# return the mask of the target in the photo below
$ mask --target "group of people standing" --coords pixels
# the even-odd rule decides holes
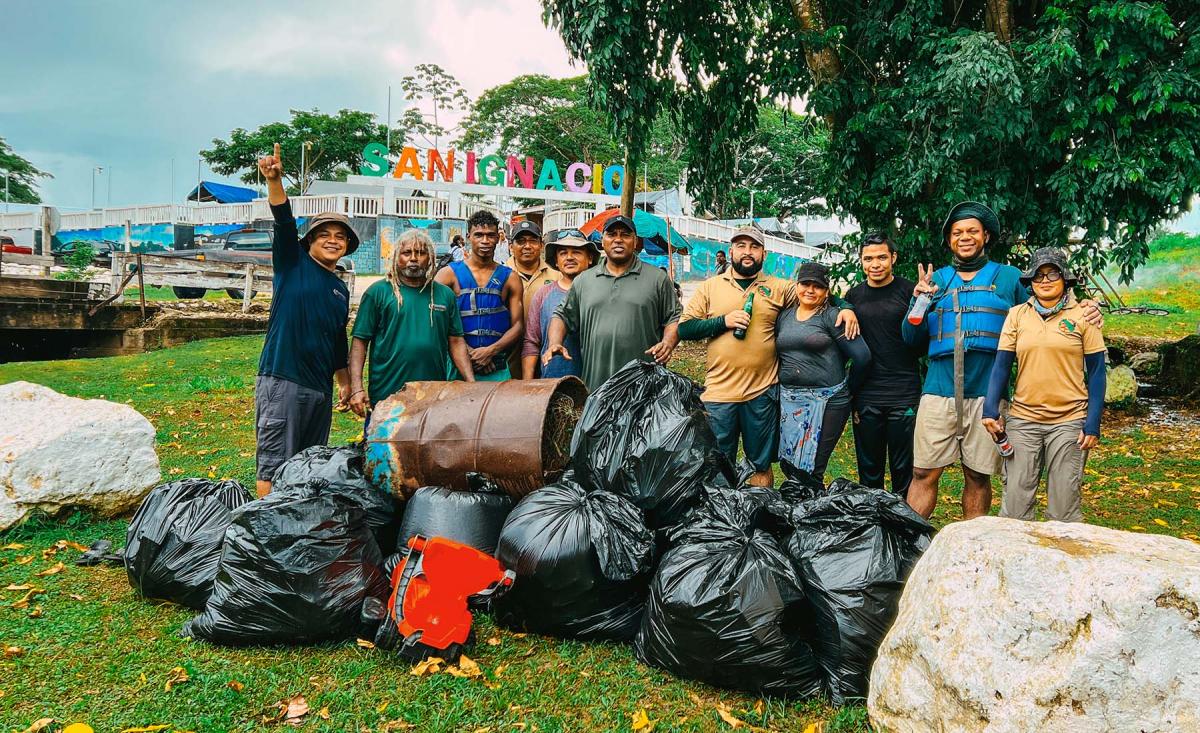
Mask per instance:
[[[708,342],[703,403],[720,448],[734,462],[741,448],[753,485],[772,486],[776,460],[787,475],[820,483],[847,423],[852,425],[860,482],[882,489],[890,472],[891,487],[924,516],[932,515],[943,469],[958,462],[964,473],[963,514],[968,518],[989,512],[992,474],[1007,469],[1003,515],[1030,519],[1041,471],[1049,472],[1049,519],[1080,520],[1079,484],[1087,451],[1098,441],[1104,382],[1102,320],[1094,303],[1074,299],[1074,277],[1059,250],[1038,250],[1027,272],[988,260],[986,247],[1000,235],[994,212],[971,201],[952,209],[941,232],[954,262],[946,267],[921,266],[917,283],[894,274],[898,253],[887,234],[870,234],[858,248],[864,278],[841,298],[833,294],[828,267],[807,261],[790,281],[764,273],[765,236],[753,225],[736,230],[716,276],[703,281],[683,309],[670,278],[638,257],[641,243],[631,218],[612,215],[601,229],[601,250],[579,232],[566,232],[546,245],[537,224],[524,220],[514,228],[509,259],[497,261],[501,224],[489,211],[476,212],[467,222],[466,243],[456,241],[440,269],[432,240],[421,230],[407,230],[393,245],[385,277],[363,293],[347,350],[349,293],[334,273],[336,261],[359,245],[348,218],[332,214],[314,216],[299,240],[275,154],[259,161],[275,221],[275,294],[255,392],[259,491],[265,494],[277,465],[305,447],[328,440],[330,418],[329,378],[338,383],[338,402],[369,421],[371,408],[413,380],[498,380],[575,375],[593,391],[629,361],[640,358],[666,364],[681,338]],[[1011,409],[1006,398],[1014,361],[1018,369]],[[998,449],[1011,443],[1015,450],[1006,461]]]
[[[1027,271],[990,261],[986,248],[999,237],[999,220],[986,205],[966,201],[950,210],[940,235],[953,260],[946,268],[920,264],[917,283],[894,274],[898,253],[886,233],[870,234],[858,246],[863,279],[836,302],[831,294],[828,268],[818,263],[803,263],[791,282],[763,274],[763,235],[753,228],[742,228],[731,239],[726,270],[704,282],[687,304],[679,331],[684,339],[708,339],[704,402],[722,450],[733,460],[740,444],[756,484],[770,485],[772,461],[778,460],[786,475],[822,482],[828,461],[848,422],[852,423],[860,483],[882,489],[890,471],[891,488],[926,518],[933,514],[944,469],[958,463],[964,472],[963,513],[966,519],[989,513],[992,501],[991,475],[1003,472],[1005,489],[1000,515],[1025,519],[1034,517],[1036,490],[1044,470],[1048,478],[1047,519],[1080,521],[1080,486],[1087,453],[1098,441],[1105,383],[1102,317],[1095,302],[1076,300],[1072,287],[1077,281],[1062,251],[1050,247],[1034,251]],[[1011,407],[1007,399],[1013,362],[1018,366]]]

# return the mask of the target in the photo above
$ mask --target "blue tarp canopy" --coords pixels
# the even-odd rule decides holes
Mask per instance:
[[[209,181],[203,181],[200,185],[191,191],[185,199],[189,200],[203,202],[234,203],[247,203],[259,198],[259,194],[254,189]]]

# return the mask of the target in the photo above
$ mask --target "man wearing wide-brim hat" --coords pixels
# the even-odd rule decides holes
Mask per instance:
[[[310,217],[303,238],[298,238],[297,224],[282,184],[282,166],[278,143],[272,155],[259,159],[259,171],[267,182],[269,203],[275,223],[272,249],[273,287],[270,314],[255,387],[257,490],[260,497],[269,492],[275,470],[286,460],[309,446],[327,443],[332,419],[331,381],[337,378],[340,406],[348,403],[350,396],[347,335],[350,295],[348,288],[336,274],[339,259],[356,251],[360,241],[346,216],[331,211]]]
[[[548,347],[546,335],[555,310],[566,298],[576,278],[595,264],[599,258],[599,251],[595,244],[577,231],[571,231],[545,245],[546,260],[556,268],[557,280],[544,284],[533,293],[526,319],[526,330],[522,353],[524,378],[553,378],[582,375],[582,353],[578,337],[568,333],[563,342],[570,359],[555,355],[543,365],[541,361]]]
[[[983,426],[983,405],[1005,318],[1012,307],[1029,299],[1030,291],[1021,281],[1021,269],[989,260],[988,247],[1000,241],[1000,221],[993,210],[980,202],[966,201],[952,207],[941,228],[942,242],[949,248],[953,263],[935,271],[931,264],[918,266],[919,280],[913,291],[913,304],[921,294],[928,294],[932,300],[918,326],[911,322],[921,314],[910,313],[901,325],[903,338],[912,347],[928,350],[928,367],[917,414],[913,451],[913,476],[908,493],[908,503],[926,518],[935,510],[940,479],[946,467],[960,462],[964,476],[962,511],[966,520],[989,513],[992,496],[991,475],[1001,471],[1002,459],[990,434]],[[1103,322],[1096,304],[1086,301],[1084,318],[1098,326]]]

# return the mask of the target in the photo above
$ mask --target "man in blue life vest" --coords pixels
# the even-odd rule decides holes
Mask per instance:
[[[523,288],[521,281],[511,268],[496,262],[495,253],[499,237],[499,221],[491,212],[482,210],[472,215],[467,224],[467,236],[471,249],[463,262],[452,262],[437,273],[435,281],[451,288],[457,297],[466,342],[476,381],[505,381],[511,378],[508,362],[509,353],[518,349],[524,331]],[[448,364],[448,378],[455,379],[458,375],[452,364]]]
[[[912,305],[921,294],[928,293],[933,299],[920,325],[914,325],[906,318],[901,325],[903,340],[914,348],[927,349],[929,363],[917,414],[913,450],[913,474],[907,498],[911,507],[927,519],[936,507],[939,482],[945,468],[958,461],[963,466],[964,482],[962,509],[965,520],[989,513],[992,495],[991,476],[1001,470],[1002,460],[991,436],[981,423],[983,403],[1005,318],[1010,308],[1029,299],[1030,293],[1020,281],[1021,269],[988,260],[987,245],[999,241],[999,222],[995,213],[984,204],[968,201],[953,206],[942,227],[942,241],[949,246],[954,263],[935,271],[932,265],[918,266],[920,278],[914,288]],[[1085,301],[1087,321],[1102,326],[1102,317],[1094,301]]]

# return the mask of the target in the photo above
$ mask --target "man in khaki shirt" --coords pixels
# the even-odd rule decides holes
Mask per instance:
[[[514,230],[511,249],[512,255],[505,264],[517,274],[523,285],[523,302],[527,319],[534,294],[546,284],[557,282],[561,276],[559,272],[548,265],[543,259],[543,242],[541,229],[536,223],[526,220],[519,223]],[[510,370],[514,379],[531,379],[535,376],[522,374],[521,349],[517,348],[509,358]]]
[[[744,226],[735,231],[729,246],[730,269],[704,281],[688,301],[680,320],[679,338],[691,340],[708,339],[704,401],[719,447],[732,462],[736,462],[739,439],[742,443],[747,461],[755,470],[749,484],[769,487],[773,485],[771,466],[777,455],[779,427],[778,362],[775,347],[776,319],[780,311],[796,303],[794,282],[762,273],[765,254],[763,231],[754,226]],[[843,310],[838,320],[857,334],[857,320],[851,310]],[[753,298],[749,312],[745,308],[748,298]]]

